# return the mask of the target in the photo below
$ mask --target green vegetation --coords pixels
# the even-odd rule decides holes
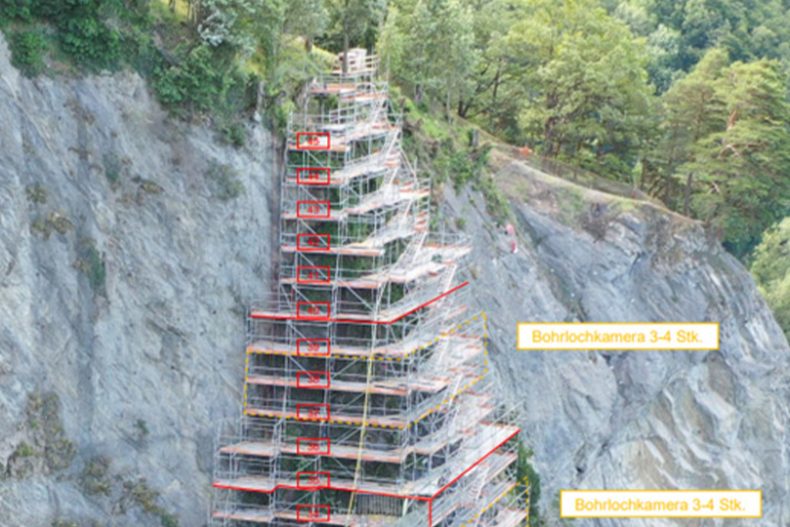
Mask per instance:
[[[726,246],[737,256],[746,256],[758,241],[763,230],[790,212],[790,181],[787,176],[790,165],[790,131],[787,124],[790,117],[790,105],[787,99],[788,77],[782,73],[778,62],[763,59],[747,63],[731,63],[725,50],[711,49],[690,74],[674,83],[662,98],[663,111],[662,136],[646,158],[651,166],[644,181],[654,192],[658,191],[668,205],[706,221],[721,234]]]
[[[137,443],[142,443],[149,437],[150,431],[146,422],[144,419],[137,419],[134,424],[135,434],[135,439]]]
[[[51,472],[63,470],[70,466],[76,454],[76,447],[65,435],[61,415],[61,405],[59,397],[54,392],[40,393],[36,392],[29,395],[26,410],[26,427],[31,438],[29,446],[35,456],[41,456],[47,470]]]
[[[485,176],[486,152],[463,141],[463,129],[475,125],[503,140],[530,148],[536,161],[567,162],[660,199],[670,208],[703,220],[732,253],[746,261],[766,228],[790,214],[789,168],[790,5],[780,0],[742,2],[729,0],[185,0],[0,0],[0,25],[9,36],[14,62],[26,75],[37,75],[52,63],[55,71],[132,68],[150,80],[160,101],[174,114],[189,119],[208,117],[222,139],[240,148],[246,143],[246,118],[260,109],[274,128],[282,128],[304,82],[327,65],[332,53],[354,46],[377,48],[395,84],[401,88],[407,112],[416,117],[410,148],[440,177],[458,186],[475,184],[497,216],[505,215],[506,201],[498,199],[494,182]],[[121,167],[105,164],[107,177],[115,188]],[[240,189],[233,185],[219,194],[231,200]]]
[[[458,116],[511,143],[529,145],[538,164],[567,162],[662,200],[669,207],[704,221],[732,253],[746,261],[766,228],[790,214],[790,135],[788,101],[790,77],[790,6],[778,0],[743,2],[725,0],[389,0],[388,13],[379,38],[379,49],[394,79],[428,114],[444,113],[448,123]]]
[[[405,117],[405,134],[404,145],[407,152],[418,160],[420,167],[432,172],[434,184],[440,187],[443,183],[450,182],[457,191],[470,184],[484,196],[488,212],[499,221],[503,221],[510,216],[510,209],[506,198],[486,170],[491,148],[490,144],[475,145],[473,139],[477,133],[477,128],[459,117],[453,116],[441,117],[430,111],[426,102],[417,104],[405,98],[403,110]],[[432,220],[438,219],[433,215]]]
[[[786,218],[766,232],[760,245],[756,248],[751,270],[760,289],[774,313],[786,336],[790,339],[790,218]]]
[[[38,204],[46,204],[48,197],[48,193],[45,187],[40,184],[34,184],[26,187],[26,195],[28,199],[31,203]]]
[[[74,266],[85,275],[91,288],[95,294],[104,295],[106,286],[106,266],[102,256],[96,247],[95,240],[89,239],[84,239],[79,243],[78,250],[78,258]]]
[[[22,441],[17,447],[12,455],[20,458],[33,457],[35,454],[35,450],[26,442]]]
[[[11,33],[9,45],[12,55],[12,64],[27,76],[33,77],[41,73],[45,68],[44,58],[49,46],[46,38],[43,32],[36,29],[15,32]]]
[[[516,478],[518,483],[517,492],[525,496],[529,496],[528,508],[529,512],[529,522],[531,527],[540,527],[544,524],[539,513],[538,505],[541,494],[541,488],[540,477],[530,462],[533,454],[520,440],[518,444],[516,471]]]
[[[103,166],[106,177],[112,189],[117,189],[121,181],[122,163],[114,153],[108,153],[103,156]]]
[[[125,507],[129,504],[135,505],[147,513],[158,518],[162,527],[179,527],[179,522],[176,516],[166,510],[158,504],[159,498],[159,493],[148,485],[147,481],[143,477],[135,481],[124,481],[123,486],[124,497],[120,507],[125,510]]]
[[[212,196],[223,201],[228,201],[240,197],[244,192],[244,186],[238,179],[238,173],[232,166],[217,163],[213,163],[208,169],[205,175],[209,183]]]
[[[110,495],[112,487],[112,482],[108,475],[110,464],[110,460],[104,456],[99,456],[88,461],[82,471],[79,481],[82,488],[87,495]]]

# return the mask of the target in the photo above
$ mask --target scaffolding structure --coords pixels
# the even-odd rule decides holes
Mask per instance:
[[[391,108],[387,83],[379,79],[377,58],[357,48],[342,56],[336,70],[311,82],[303,108],[289,121],[285,166],[281,184],[280,261],[277,289],[250,308],[242,418],[221,430],[214,462],[214,492],[210,522],[212,526],[296,525],[389,526],[521,526],[527,516],[515,479],[517,429],[512,414],[496,402],[488,373],[486,315],[468,313],[465,282],[458,283],[457,270],[470,245],[461,235],[429,233],[430,182],[419,177],[401,149],[401,118]]]

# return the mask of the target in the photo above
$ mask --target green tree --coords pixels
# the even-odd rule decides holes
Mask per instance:
[[[790,217],[786,217],[764,233],[762,241],[755,250],[751,270],[760,290],[773,310],[776,318],[788,339],[790,339]]]
[[[593,0],[524,0],[529,15],[512,26],[506,41],[513,53],[526,62],[521,81],[529,87],[518,118],[527,138],[538,146],[545,155],[572,160],[600,173],[614,177],[629,173],[641,146],[650,132],[653,89],[647,81],[645,41],[635,38],[624,23],[612,17]]]
[[[708,222],[720,232],[726,246],[737,256],[744,256],[753,248],[767,227],[790,213],[790,182],[787,175],[790,170],[790,106],[787,99],[788,76],[782,72],[778,61],[762,59],[749,63],[737,62],[722,70],[719,78],[713,84],[717,104],[723,111],[718,116],[720,124],[719,129],[700,139],[693,146],[692,159],[678,168],[678,175],[687,180],[692,174],[697,182],[691,196],[691,208],[696,216]],[[711,110],[716,112],[716,105],[712,105]]]
[[[426,94],[444,105],[447,113],[457,104],[463,105],[462,101],[471,94],[473,80],[472,76],[477,64],[478,55],[474,46],[474,36],[470,29],[473,25],[471,5],[466,5],[459,0],[419,0],[392,3],[380,42],[380,49],[394,77],[411,89],[415,100],[420,101]]]
[[[710,48],[717,47],[724,49],[734,60],[749,61],[759,58],[773,58],[782,61],[786,67],[790,67],[790,4],[782,0],[603,0],[610,11],[627,23],[636,34],[647,37],[651,45],[651,77],[663,92],[668,88],[675,72],[691,70]]]
[[[458,114],[462,117],[476,117],[479,123],[491,129],[498,130],[510,139],[516,136],[516,111],[525,92],[525,86],[520,80],[520,73],[524,64],[524,58],[516,56],[506,42],[506,38],[513,24],[521,17],[526,15],[519,5],[508,0],[472,0],[467,2],[472,14],[475,61],[469,65],[471,72],[470,84],[458,102]]]
[[[305,43],[305,48],[307,52],[312,51],[313,43],[316,38],[324,34],[328,26],[329,20],[329,15],[323,0],[293,0],[287,3],[285,18],[285,32],[290,34],[297,35],[303,38]]]
[[[375,33],[384,15],[386,7],[386,0],[327,0],[327,5],[330,18],[328,42],[346,53],[352,45],[361,45],[371,48],[376,38]],[[347,65],[343,63],[343,71],[347,72]]]
[[[32,77],[37,75],[43,71],[44,67],[44,56],[48,49],[48,43],[42,31],[24,31],[11,33],[9,47],[12,54],[12,64],[19,69],[27,76]]]
[[[729,63],[729,58],[725,50],[715,49],[710,51],[690,74],[674,83],[671,89],[663,95],[661,107],[661,137],[654,152],[649,156],[658,170],[658,177],[653,180],[645,174],[643,178],[643,188],[654,195],[660,195],[667,204],[687,215],[691,213],[691,194],[695,182],[693,170],[685,173],[685,181],[678,182],[676,177],[679,167],[693,160],[699,149],[698,142],[723,127],[726,119],[724,115],[724,104],[717,95],[715,83]],[[682,199],[678,198],[675,188],[682,188]]]

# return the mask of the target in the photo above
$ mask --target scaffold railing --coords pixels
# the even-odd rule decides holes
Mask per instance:
[[[456,277],[462,258],[472,250],[468,235],[430,231],[431,196],[430,179],[421,177],[401,149],[402,115],[392,110],[387,83],[377,77],[378,59],[357,48],[343,57],[348,63],[348,72],[338,69],[309,83],[302,111],[289,117],[280,194],[279,251],[276,286],[249,308],[241,419],[236,426],[225,425],[216,442],[212,525],[235,527],[259,524],[276,526],[333,524],[351,527],[489,526],[515,527],[517,518],[507,500],[514,484],[516,426],[494,399],[490,382],[485,317],[479,314],[459,323],[468,311],[469,288]]]

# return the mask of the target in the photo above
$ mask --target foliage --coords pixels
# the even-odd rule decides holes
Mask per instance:
[[[372,49],[377,37],[376,30],[384,15],[387,2],[386,0],[325,0],[329,17],[329,21],[327,33],[319,42],[338,51],[348,49],[353,46],[359,46]]]
[[[102,455],[89,460],[84,467],[79,480],[81,486],[87,495],[109,495],[111,491],[112,483],[108,475],[110,464],[110,460]]]
[[[94,240],[85,238],[79,243],[78,250],[78,258],[74,266],[85,275],[91,288],[95,294],[103,295],[106,291],[106,265],[102,256],[96,247]]]
[[[150,486],[143,477],[135,481],[126,481],[123,483],[124,491],[124,503],[121,508],[124,508],[127,501],[137,506],[145,512],[159,518],[162,527],[179,527],[179,522],[176,516],[166,510],[158,504],[160,494]]]
[[[26,195],[28,199],[31,203],[38,204],[46,204],[48,197],[48,193],[46,189],[43,185],[39,184],[34,184],[26,187]]]
[[[121,55],[121,38],[118,31],[109,27],[95,16],[81,10],[77,10],[73,13],[68,13],[66,18],[58,24],[60,29],[59,36],[63,51],[72,57],[77,64],[88,69],[111,69],[117,66]]]
[[[519,493],[526,493],[528,484],[529,492],[529,499],[528,508],[530,525],[534,527],[540,527],[543,523],[538,511],[538,506],[541,494],[541,487],[540,478],[530,461],[533,454],[520,440],[518,444],[516,468],[516,477],[518,484],[517,488]]]
[[[114,153],[110,152],[103,155],[103,165],[105,176],[110,184],[111,188],[115,189],[120,185],[121,173],[123,166],[118,156]]]
[[[391,2],[386,24],[381,35],[381,49],[385,63],[395,77],[410,89],[412,97],[419,103],[425,94],[444,103],[446,112],[463,101],[472,90],[471,75],[477,64],[477,55],[474,45],[474,34],[468,30],[473,24],[471,6],[458,0],[430,0],[418,1],[415,6],[411,0]]]
[[[217,163],[213,163],[209,167],[206,173],[206,177],[210,185],[212,196],[223,201],[228,201],[236,198],[240,196],[244,193],[244,186],[238,179],[238,174],[231,166]]]
[[[26,442],[22,441],[15,450],[13,455],[20,458],[31,457],[35,455],[35,450]]]
[[[214,59],[212,50],[206,45],[201,45],[185,53],[182,58],[180,63],[158,72],[154,86],[159,98],[165,105],[194,112],[205,112],[212,108],[227,92],[235,81],[222,70],[217,68]]]
[[[634,38],[625,25],[611,17],[592,0],[582,0],[574,2],[555,2],[551,0],[530,0],[526,4],[531,16],[517,22],[511,29],[507,42],[517,55],[529,60],[530,66],[523,71],[523,81],[530,87],[519,115],[520,124],[526,136],[546,155],[572,160],[596,172],[620,179],[628,173],[650,128],[652,87],[647,82],[646,62],[647,58],[643,42]]]
[[[22,21],[26,22],[31,20],[32,6],[34,0],[0,0],[0,26],[6,25],[12,21]]]
[[[759,58],[770,58],[782,61],[786,66],[790,66],[790,4],[779,0],[614,0],[603,2],[609,10],[627,23],[637,35],[646,37],[651,44],[651,78],[663,91],[668,89],[678,72],[691,70],[709,49],[718,47],[727,52],[733,59],[746,62]]]
[[[37,217],[31,224],[31,230],[41,236],[47,241],[53,232],[57,232],[63,236],[73,229],[73,223],[67,218],[63,212],[52,211],[46,215]]]
[[[786,97],[786,88],[789,79],[776,61],[761,60],[748,63],[736,62],[730,65],[726,52],[715,49],[710,51],[687,77],[676,82],[663,98],[663,136],[655,152],[654,160],[661,177],[673,179],[676,187],[683,189],[682,201],[670,191],[665,191],[665,199],[675,207],[706,221],[720,233],[726,246],[737,256],[744,256],[754,247],[764,229],[790,213],[790,184],[786,176],[790,166],[790,106]]]
[[[790,215],[767,230],[763,236],[762,241],[755,250],[751,270],[760,290],[773,310],[777,321],[790,341]]]
[[[43,460],[46,467],[49,471],[59,471],[68,468],[76,455],[76,446],[66,437],[63,427],[61,413],[61,403],[59,397],[53,392],[40,393],[36,392],[30,394],[26,407],[27,425],[28,430],[33,439],[32,446],[38,454],[43,454]]]
[[[208,45],[215,47],[225,44],[238,49],[243,53],[248,55],[254,52],[255,46],[254,28],[257,5],[261,3],[254,0],[201,0],[201,7],[203,16],[197,27],[200,38]]]
[[[25,30],[11,33],[9,45],[12,56],[11,63],[25,75],[29,77],[33,77],[41,73],[45,68],[44,57],[48,49],[48,43],[43,32],[39,30]]]

